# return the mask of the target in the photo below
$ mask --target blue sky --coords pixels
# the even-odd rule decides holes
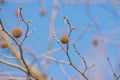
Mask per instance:
[[[120,38],[119,37],[120,33],[119,32],[120,22],[119,24],[120,18],[120,14],[118,14],[120,10],[118,6],[114,4],[109,1],[106,1],[98,5],[94,4],[92,4],[94,2],[91,0],[91,5],[81,4],[75,4],[75,3],[64,5],[59,8],[58,7],[56,19],[54,23],[55,23],[55,29],[58,40],[60,36],[67,33],[64,29],[68,29],[68,25],[64,23],[64,19],[63,21],[62,16],[66,16],[70,21],[71,25],[76,27],[76,29],[72,34],[70,39],[70,43],[77,39],[82,33],[87,26],[94,20],[96,20],[97,24],[93,24],[88,30],[82,38],[81,40],[76,42],[76,45],[78,49],[85,58],[87,61],[88,65],[95,64],[96,66],[89,70],[88,70],[87,74],[91,79],[92,80],[96,80],[97,76],[103,78],[100,80],[113,80],[113,77],[111,71],[109,67],[110,67],[106,59],[104,50],[103,49],[101,42],[98,46],[94,46],[92,42],[94,38],[98,38],[100,40],[104,40],[105,42],[105,46],[108,52],[109,56],[111,60],[116,73],[120,74],[120,70],[118,70],[119,65],[120,61],[119,60],[120,54],[119,50],[120,48],[118,46]],[[49,32],[50,26],[51,14],[53,10],[53,0],[48,0],[32,1],[30,2],[26,0],[20,3],[16,1],[14,1],[6,0],[5,4],[0,5],[2,7],[2,11],[0,13],[0,18],[2,19],[4,27],[8,30],[7,31],[11,32],[13,28],[18,27],[22,29],[24,35],[25,27],[26,27],[23,23],[19,22],[17,17],[15,13],[18,7],[23,7],[22,13],[25,20],[31,20],[32,22],[30,25],[30,30],[35,30],[35,31],[25,42],[23,48],[25,50],[29,50],[39,56],[46,52],[47,51],[48,43]],[[54,75],[57,80],[66,80],[66,79],[59,66],[57,62],[51,61],[51,63],[48,74],[50,77]],[[74,64],[81,69],[83,69],[81,62],[82,62],[80,58],[75,54],[74,53],[72,45],[70,45],[70,54]],[[68,65],[63,65],[66,71],[71,78],[76,78],[76,80],[79,80],[75,70],[73,69]],[[67,57],[63,51],[59,51],[54,53],[50,56],[67,61]],[[11,55],[8,49],[0,49],[0,52],[5,54],[11,56]],[[59,46],[54,39],[52,44],[51,49],[59,48]],[[43,16],[39,13],[41,9],[45,9],[47,14]],[[14,70],[18,71],[18,68],[17,70],[15,69],[2,64],[0,64],[0,65],[5,66],[11,71]],[[23,55],[27,58],[28,62],[32,60],[30,56],[26,55]],[[6,59],[6,60],[16,63],[14,60]],[[60,3],[64,2],[64,0],[59,0],[59,4]],[[41,67],[40,70],[43,70],[44,66]],[[0,59],[4,59],[1,55]],[[99,3],[99,0],[95,0],[96,2],[98,1]],[[94,76],[96,73],[96,77]],[[65,0],[68,1],[69,3],[69,0]],[[95,77],[90,77],[93,76]]]

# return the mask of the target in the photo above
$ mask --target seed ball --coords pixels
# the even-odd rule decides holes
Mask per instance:
[[[93,40],[93,43],[96,47],[99,43],[99,40],[97,38]]]
[[[67,44],[69,41],[69,36],[67,35],[62,35],[60,39],[61,43],[63,44]]]
[[[41,15],[45,15],[46,14],[46,10],[45,9],[41,9],[40,12]]]
[[[22,30],[19,28],[15,28],[12,30],[12,34],[15,38],[19,38],[22,34]]]
[[[0,44],[1,49],[2,48],[6,48],[8,45],[6,41],[2,41]]]
[[[72,80],[75,80],[75,78],[72,78]]]

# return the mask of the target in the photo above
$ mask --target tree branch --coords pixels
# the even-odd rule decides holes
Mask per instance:
[[[27,72],[26,69],[18,65],[5,61],[0,59],[0,62],[9,66],[15,67],[25,72]]]

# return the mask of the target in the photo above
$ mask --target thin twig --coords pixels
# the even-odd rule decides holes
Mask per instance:
[[[66,48],[65,49],[59,40],[57,40],[55,32],[54,33],[54,38],[55,40],[60,46],[63,50],[65,52],[70,64],[68,64],[80,74],[87,80],[88,80],[87,76],[83,73],[73,64],[69,54],[69,43],[66,44]],[[63,18],[64,19],[67,21],[69,27],[69,31],[68,36],[70,37],[73,30],[69,21],[64,15]]]
[[[87,63],[85,59],[80,53],[77,48],[75,44],[73,44],[74,49],[77,54],[79,55],[82,60],[84,64],[85,68],[83,73],[84,73],[89,69],[94,66],[96,66],[94,64],[88,67],[87,64]]]
[[[23,61],[24,57],[22,60],[21,57],[20,49],[19,47],[19,52],[14,45],[12,43],[9,38],[10,37],[16,44],[17,42],[17,46],[19,46],[19,44],[15,38],[14,40],[14,37],[6,33],[8,31],[5,30],[4,32],[4,27],[3,27],[1,19],[0,20],[0,34],[3,39],[3,40],[7,41],[9,50],[10,50],[15,57],[19,57],[20,59],[16,59],[20,62],[21,66],[23,66],[25,68],[26,67],[24,63]],[[42,73],[44,72],[39,71],[35,68],[32,66],[31,67],[27,61],[26,60],[26,64],[30,67],[30,73],[31,73],[30,77],[32,77],[36,80],[41,80],[39,79],[43,80],[46,80],[47,78],[45,74]],[[27,72],[28,73],[28,70],[26,70]],[[6,32],[5,33],[5,31],[6,31]],[[28,32],[28,34],[29,34],[29,33]],[[22,50],[22,47],[21,49]],[[23,52],[24,51],[22,51],[22,52]],[[22,55],[22,57],[23,57],[23,56]],[[28,68],[26,68],[26,69],[27,69]],[[27,75],[28,75],[29,74],[27,74]]]
[[[0,55],[6,58],[14,59],[18,59],[20,58],[8,56],[2,53],[0,53]]]
[[[5,61],[0,59],[0,62],[5,64],[9,66],[15,67],[25,72],[27,72],[26,69],[18,65]]]
[[[63,67],[62,64],[59,63],[59,65],[66,78],[67,80],[71,80],[70,76],[69,76]]]
[[[8,77],[0,77],[0,80],[29,80],[26,78],[16,78],[12,77],[14,78]]]
[[[119,74],[116,78],[116,80],[119,80],[120,79],[120,75]]]
[[[109,56],[109,55],[106,48],[103,40],[102,41],[101,40],[102,44],[106,57],[107,60],[111,70],[114,78],[114,80],[116,80],[117,75],[114,70],[110,59]]]
[[[29,23],[24,20],[22,13],[22,7],[18,8],[20,9],[20,14],[21,22],[22,20],[25,24],[27,29],[26,29],[24,38],[23,39],[20,43],[20,45],[22,45],[24,41],[25,41],[28,36],[29,28],[30,28]]]
[[[87,31],[91,28],[94,23],[96,23],[96,19],[98,19],[98,16],[89,24],[88,25],[80,35],[79,38],[75,39],[73,43],[78,42],[76,41],[80,41]]]
[[[28,65],[25,60],[23,56],[23,52],[22,47],[23,42],[25,41],[28,36],[29,27],[30,27],[28,23],[24,20],[22,13],[22,7],[19,8],[20,12],[21,22],[22,20],[25,24],[27,28],[25,34],[24,38],[23,39],[19,44],[20,45],[18,45],[21,57],[22,60],[25,66],[28,71],[28,73],[27,73],[30,78],[31,73],[29,68],[31,67],[29,66]],[[31,78],[28,79],[31,80]]]
[[[17,38],[15,38],[9,33],[8,32],[4,27],[1,20],[0,18],[0,24],[2,28],[2,32],[3,31],[15,42],[18,46],[19,44],[16,39]]]
[[[53,0],[53,7],[51,15],[50,26],[49,32],[48,43],[47,49],[48,53],[45,54],[48,56],[50,56],[51,53],[49,52],[51,49],[53,38],[53,33],[55,29],[54,30],[56,17],[57,16],[58,8],[59,0]],[[46,74],[48,71],[50,63],[49,65],[48,61],[49,62],[48,58],[45,62],[46,63],[45,66],[45,70],[44,70]]]
[[[57,62],[67,64],[71,64],[68,62],[66,62],[62,60],[59,60],[55,58],[48,56],[43,56],[46,58],[50,60],[53,60]]]
[[[20,54],[20,58],[22,61],[24,65],[28,71],[28,76],[30,76],[30,73],[28,65],[24,59],[23,54],[22,48],[22,44],[26,38],[29,28],[28,26],[30,26],[25,23],[27,25],[27,29],[26,32],[25,37],[20,44],[17,42],[16,38],[15,38],[10,34],[7,32],[3,26],[2,21],[0,19],[1,28],[2,26],[2,31],[3,31],[16,43],[19,48]],[[22,8],[20,8],[20,12],[22,20],[25,22],[24,18],[22,16],[22,11],[21,13]]]

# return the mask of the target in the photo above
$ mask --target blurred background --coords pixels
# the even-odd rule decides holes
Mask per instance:
[[[53,80],[84,80],[84,78],[75,70],[69,65],[57,62],[53,60],[46,62],[46,58],[40,56],[44,55],[48,55],[51,57],[68,62],[68,59],[65,53],[61,48],[57,42],[53,39],[52,30],[55,30],[56,38],[59,40],[62,35],[70,33],[69,32],[69,28],[67,22],[61,17],[65,16],[70,22],[72,27],[75,27],[75,29],[72,33],[70,37],[69,46],[69,53],[74,65],[80,69],[82,72],[84,69],[84,65],[81,58],[75,53],[72,44],[75,44],[77,48],[80,53],[85,59],[88,66],[94,64],[96,65],[92,67],[85,73],[89,80],[115,80],[114,78],[113,71],[118,77],[120,74],[120,37],[119,39],[120,33],[120,1],[118,0],[0,0],[0,18],[6,30],[10,33],[11,33],[13,29],[17,27],[22,29],[23,33],[22,37],[17,40],[21,41],[25,33],[26,27],[24,23],[19,20],[19,17],[17,13],[18,9],[18,8],[22,7],[22,14],[25,20],[27,21],[31,21],[30,26],[30,33],[33,29],[34,31],[25,41],[22,47],[24,52],[24,57],[29,63],[33,63],[32,65],[37,69],[47,74],[48,78],[53,78]],[[0,63],[0,76],[9,77],[26,77],[25,73],[20,70],[13,67],[8,66],[4,64]],[[10,52],[8,48],[0,48],[0,54],[2,54],[9,56],[13,56],[11,52]],[[5,57],[1,55],[0,58],[1,59],[5,60],[12,63],[19,64],[16,60],[17,59],[13,59],[5,58]],[[33,56],[31,56],[31,54],[39,58],[38,60],[34,60]],[[13,41],[11,40],[13,44],[17,47]],[[0,36],[0,41],[2,41],[2,39]],[[116,79],[116,80],[120,80],[120,79]]]

